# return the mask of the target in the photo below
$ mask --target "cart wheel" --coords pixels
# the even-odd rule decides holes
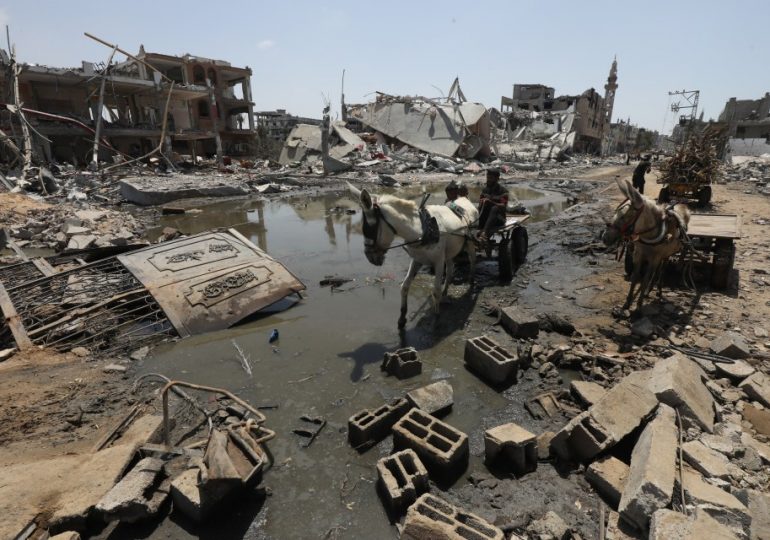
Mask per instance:
[[[511,252],[512,260],[516,267],[520,266],[525,262],[528,250],[528,233],[526,227],[520,226],[514,229],[512,233]]]
[[[697,196],[699,206],[704,207],[710,203],[712,195],[712,190],[710,186],[705,186],[698,191]]]
[[[508,239],[502,239],[498,246],[498,272],[500,280],[504,282],[510,282],[513,276],[513,266],[511,252]]]
[[[659,193],[658,200],[659,203],[666,203],[670,202],[671,197],[669,188],[666,186],[662,188],[661,189]]]
[[[715,247],[715,251],[712,265],[711,284],[715,289],[725,289],[728,287],[730,275],[733,268],[736,249],[734,243],[730,240],[717,240]]]
[[[627,247],[626,247],[624,259],[624,267],[626,276],[630,276],[633,272],[634,268],[633,261],[633,248],[634,244],[631,242],[629,242]]]

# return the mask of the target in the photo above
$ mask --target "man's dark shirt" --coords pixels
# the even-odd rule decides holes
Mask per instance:
[[[507,204],[508,200],[508,196],[509,192],[505,187],[498,182],[492,186],[486,185],[483,190],[481,194],[481,199],[494,199],[494,202],[498,203]]]
[[[651,164],[649,161],[643,160],[636,167],[633,174],[633,178],[635,182],[644,182],[644,177],[645,173],[651,172]]]

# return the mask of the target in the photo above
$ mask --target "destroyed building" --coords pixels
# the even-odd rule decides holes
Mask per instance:
[[[719,117],[719,122],[726,122],[728,126],[728,136],[732,138],[746,139],[757,138],[770,139],[770,91],[761,98],[756,100],[737,100],[734,96],[726,102],[725,107]]]
[[[555,89],[541,84],[514,84],[513,89],[513,97],[509,98],[503,95],[501,99],[501,112],[506,113],[510,113],[515,109],[529,110],[540,112],[552,109],[555,93]]]
[[[255,113],[256,124],[259,129],[263,129],[267,137],[278,142],[282,142],[286,140],[293,128],[299,124],[312,125],[320,126],[322,120],[297,116],[290,114],[284,109],[278,109],[274,111],[260,111]]]
[[[123,62],[109,65],[85,61],[78,68],[62,68],[19,63],[18,87],[25,114],[34,130],[49,140],[37,137],[37,153],[45,159],[82,164],[88,160],[97,123],[101,81],[106,78],[101,125],[104,159],[114,154],[110,147],[125,155],[137,157],[158,146],[165,120],[168,139],[165,143],[177,152],[198,155],[215,155],[218,146],[228,155],[247,155],[253,147],[255,132],[250,81],[252,69],[232,66],[229,62],[189,55],[177,56],[147,52],[141,46],[139,53]],[[12,78],[8,74],[9,57],[3,52],[0,56],[0,86],[6,103],[10,102]],[[5,133],[20,133],[11,115],[2,115],[0,124]],[[168,96],[168,115],[162,118]]]

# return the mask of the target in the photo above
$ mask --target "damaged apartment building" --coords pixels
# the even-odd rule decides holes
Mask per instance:
[[[512,97],[502,96],[501,101],[501,111],[507,122],[507,129],[511,136],[512,141],[537,139],[550,140],[561,149],[568,149],[580,153],[601,153],[605,147],[614,104],[614,98],[617,87],[617,60],[614,60],[606,83],[604,97],[592,87],[579,95],[556,96],[555,88],[540,84],[514,84]]]
[[[229,62],[188,55],[178,56],[146,52],[141,46],[138,55],[127,55],[128,60],[108,65],[83,61],[80,68],[56,68],[39,65],[19,64],[18,84],[20,101],[29,124],[41,137],[35,137],[36,150],[41,159],[81,165],[91,159],[95,130],[100,132],[102,143],[99,159],[110,159],[116,152],[132,157],[143,155],[159,145],[165,123],[165,149],[194,156],[246,155],[253,151],[256,133],[250,83],[251,69],[232,66]],[[4,103],[12,103],[12,78],[9,74],[9,57],[0,50],[0,82]],[[8,109],[0,115],[0,124],[2,131],[14,137],[19,131],[15,116]],[[103,100],[101,122],[97,122],[101,95]]]

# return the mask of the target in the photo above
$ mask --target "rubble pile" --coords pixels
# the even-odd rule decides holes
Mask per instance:
[[[733,160],[732,164],[726,165],[725,169],[724,177],[727,181],[748,183],[751,188],[751,192],[755,192],[770,196],[770,154],[765,154],[758,157],[747,157],[741,160]]]

